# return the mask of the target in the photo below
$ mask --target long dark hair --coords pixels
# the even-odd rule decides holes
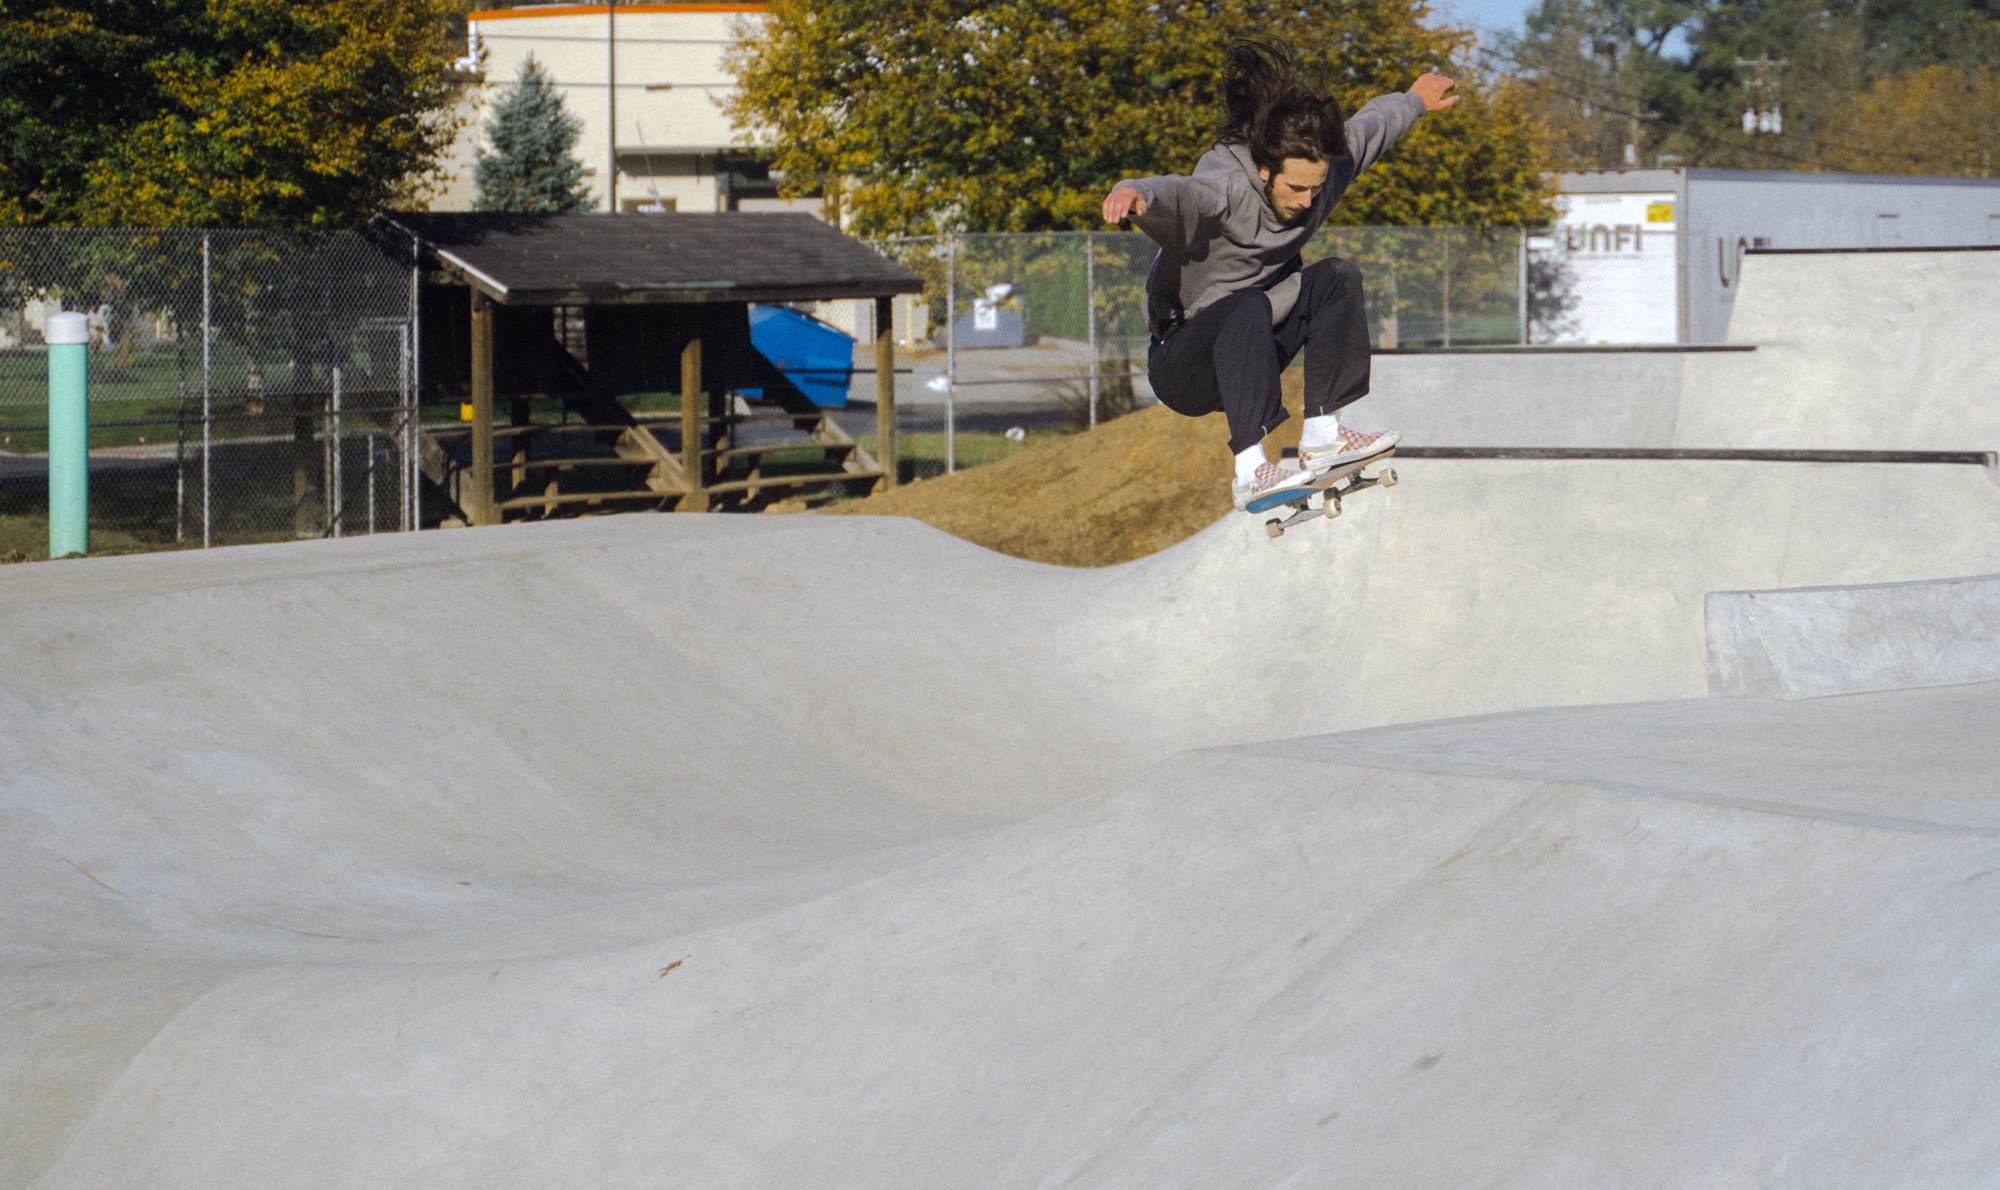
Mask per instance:
[[[1304,76],[1288,46],[1281,42],[1240,39],[1230,43],[1225,56],[1224,100],[1227,116],[1217,136],[1217,144],[1244,144],[1256,164],[1277,174],[1287,157],[1319,162],[1339,160],[1347,155],[1343,113],[1336,97]]]

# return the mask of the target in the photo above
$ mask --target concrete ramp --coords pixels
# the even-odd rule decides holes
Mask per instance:
[[[1283,749],[1300,763],[1317,751],[1334,785],[1389,771],[1405,784],[1481,779],[1494,815],[1274,992],[1224,1044],[1044,1184],[1079,1185],[1685,1186],[1843,1187],[1983,1185],[2000,1156],[2000,1042],[1991,1023],[2000,1007],[2000,953],[1990,944],[2000,823],[1991,776],[2000,688],[1988,686],[1807,704],[1674,704],[1522,715],[1497,722],[1384,731]]]
[[[1709,690],[1702,604],[1709,591],[1913,580],[1983,573],[2000,548],[2000,487],[1982,467],[1713,462],[1396,460],[1402,484],[1361,494],[1335,522],[1307,524],[1273,543],[1250,518],[1232,517],[1180,548],[1108,572],[1070,630],[1109,698],[1130,709],[1119,716],[1121,737],[1149,735],[1159,748],[1241,742],[1524,707],[1702,696]]]
[[[1556,711],[1186,754],[1124,785],[874,882],[726,927],[535,959],[276,965],[234,979],[184,1010],[122,1071],[41,1185],[176,1184],[935,1186],[1308,1184],[1569,1186],[1977,1184],[1997,1157],[2000,955],[1986,941],[2000,901],[2000,824],[1989,781],[2000,694],[1991,686],[1808,703],[1713,702]]]
[[[1711,693],[1727,697],[1803,698],[2000,680],[2000,577],[1986,576],[1928,582],[1709,594],[1706,609]]]
[[[1716,348],[1507,348],[1376,355],[1373,361],[1370,396],[1341,412],[1342,420],[1364,430],[1397,429],[1410,446],[1669,449],[1677,446],[1676,427],[1684,397],[1718,361]]]
[[[1397,426],[1411,445],[1587,448],[1990,451],[2000,447],[2000,377],[1986,357],[2000,303],[2000,249],[1891,252],[1752,253],[1744,257],[1729,344],[1754,350],[1676,349],[1478,351],[1377,357],[1373,396],[1354,406],[1353,423],[1369,429]]]
[[[2000,445],[2000,378],[1985,357],[2000,304],[2000,250],[1774,254],[1747,256],[1729,336],[1732,342],[1757,344],[1754,354],[1714,356],[1681,404],[1675,430],[1675,445],[1851,449],[1990,450]]]
[[[1200,751],[1443,716],[1701,695],[1707,682],[1702,599],[1714,590],[1907,581],[2000,571],[2000,491],[1981,467],[1486,461],[1399,463],[1404,482],[1275,542],[1235,515],[1172,551],[1111,571],[1066,571],[994,556],[911,522],[857,518],[625,518],[0,569],[0,623],[14,649],[0,676],[0,1165],[4,1185],[536,1185],[563,1183],[994,1185],[1139,1169],[1175,1087],[1227,1055],[1288,988],[1410,898],[1489,832],[1540,839],[1570,812],[1534,802],[1544,778],[1301,762],[1292,752]],[[1533,879],[1518,872],[1493,885],[1496,898],[1529,896]],[[1709,827],[1690,819],[1668,833],[1693,845]],[[1596,902],[1640,895],[1600,882]]]

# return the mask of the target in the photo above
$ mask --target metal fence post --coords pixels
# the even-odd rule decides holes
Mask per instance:
[[[955,400],[956,378],[955,329],[955,269],[958,239],[956,233],[947,233],[946,238],[946,346],[947,350],[946,389],[946,474],[955,473]]]
[[[421,529],[421,477],[420,472],[421,330],[421,240],[413,234],[408,320],[406,430],[404,449],[404,490],[408,511],[408,529],[413,532]]]
[[[1527,230],[1524,225],[1518,233],[1517,269],[1518,321],[1518,342],[1525,346],[1529,341],[1529,287]]]
[[[406,322],[399,335],[401,354],[401,367],[399,378],[402,423],[401,430],[401,457],[399,497],[399,530],[410,531],[414,528],[413,505],[411,497],[410,464],[411,423],[413,418],[412,397],[414,390],[411,373],[411,353],[412,325]]]
[[[1088,382],[1089,408],[1088,425],[1093,429],[1097,426],[1099,401],[1099,375],[1101,368],[1095,303],[1094,232],[1084,232],[1086,263],[1086,302],[1089,360],[1089,378]]]
[[[211,236],[204,232],[202,239],[202,496],[202,545],[205,550],[212,545],[211,516],[212,458],[212,276]]]
[[[184,377],[177,377],[175,464],[175,531],[174,540],[178,544],[186,540],[186,420],[188,393]],[[177,365],[184,361],[177,360]]]
[[[82,313],[67,312],[47,315],[44,334],[47,345],[48,423],[49,556],[55,558],[88,552],[89,465],[88,456],[87,363],[89,336],[88,317]]]
[[[187,429],[186,425],[187,405],[190,396],[185,374],[186,357],[185,346],[185,328],[180,305],[177,300],[174,305],[176,352],[176,429],[175,452],[175,541],[178,545],[186,540],[187,503],[186,499]],[[185,237],[174,237],[171,242],[177,249],[187,242]]]
[[[332,537],[340,538],[343,507],[341,443],[342,367],[337,364],[332,367],[332,384],[330,398],[329,442],[330,478],[328,486],[328,511]]]
[[[1448,349],[1451,345],[1451,283],[1450,228],[1444,228],[1442,232],[1442,258],[1443,262],[1442,283],[1442,345]]]

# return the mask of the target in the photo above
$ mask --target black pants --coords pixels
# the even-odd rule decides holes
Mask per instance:
[[[1200,310],[1165,341],[1154,340],[1148,360],[1149,380],[1162,403],[1184,415],[1199,416],[1222,410],[1227,418],[1232,454],[1257,445],[1288,416],[1281,399],[1280,375],[1303,347],[1305,354],[1304,408],[1308,417],[1328,414],[1365,396],[1369,392],[1370,350],[1360,270],[1349,262],[1331,257],[1304,268],[1297,302],[1283,322],[1273,328],[1271,300],[1261,289],[1238,291]]]

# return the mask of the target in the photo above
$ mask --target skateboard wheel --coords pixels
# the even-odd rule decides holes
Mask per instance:
[[[1283,525],[1280,520],[1274,519],[1266,522],[1265,529],[1268,536],[1273,539],[1281,537],[1284,531]]]
[[[1385,469],[1380,476],[1380,481],[1383,487],[1393,487],[1398,481],[1398,476],[1394,469]]]
[[[1330,520],[1341,515],[1342,511],[1342,507],[1341,502],[1337,497],[1328,501],[1324,515]]]

